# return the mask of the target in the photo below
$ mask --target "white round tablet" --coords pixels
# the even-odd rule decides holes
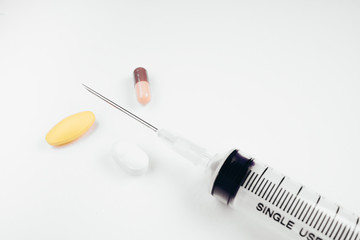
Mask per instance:
[[[149,158],[147,154],[138,146],[135,144],[127,142],[119,142],[115,143],[112,149],[112,154],[113,158],[118,164],[118,165],[129,173],[133,175],[138,175],[142,174],[146,172],[149,166]]]

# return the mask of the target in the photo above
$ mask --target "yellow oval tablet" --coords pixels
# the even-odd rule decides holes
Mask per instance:
[[[95,121],[95,114],[90,111],[85,111],[70,116],[64,119],[58,123],[48,132],[46,136],[46,140],[50,145],[57,146],[65,144],[75,140],[81,136],[92,126]]]

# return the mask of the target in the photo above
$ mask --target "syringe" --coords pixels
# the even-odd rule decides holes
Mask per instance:
[[[206,174],[209,181],[209,192],[216,198],[227,205],[236,209],[240,209],[254,215],[258,221],[272,226],[290,239],[323,240],[360,240],[360,232],[359,217],[287,177],[271,168],[260,163],[234,149],[224,154],[211,155],[204,149],[181,137],[175,135],[165,130],[159,129],[87,86],[82,84],[88,91],[141,123],[157,133],[157,136],[165,142],[177,152],[197,165],[201,165],[206,168]]]

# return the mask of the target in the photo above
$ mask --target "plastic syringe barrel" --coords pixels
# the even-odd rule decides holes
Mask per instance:
[[[211,171],[212,180],[210,184],[212,185],[212,195],[231,207],[239,210],[246,215],[255,220],[259,227],[266,226],[277,231],[289,239],[316,240],[360,240],[360,234],[359,217],[298,183],[270,168],[250,158],[244,156],[235,150],[221,161],[217,161],[218,168],[213,167]]]

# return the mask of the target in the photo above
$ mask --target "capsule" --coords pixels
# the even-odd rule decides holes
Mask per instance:
[[[134,70],[135,87],[137,99],[138,102],[145,105],[145,104],[149,103],[151,99],[150,88],[149,81],[148,83],[147,73],[146,69],[142,68],[143,67],[139,67]]]

